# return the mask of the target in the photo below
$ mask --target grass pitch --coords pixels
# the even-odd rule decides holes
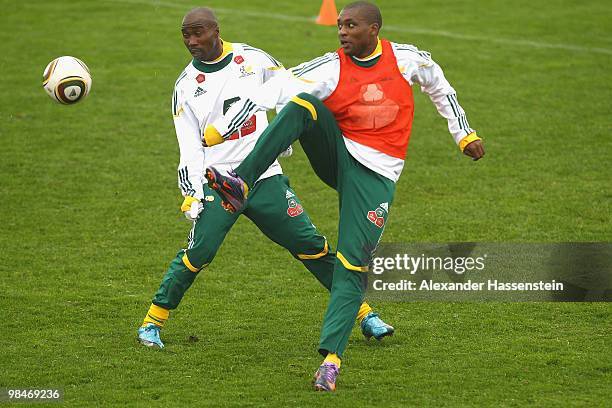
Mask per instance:
[[[190,59],[181,42],[179,27],[183,14],[198,3],[184,1],[0,1],[0,141],[0,277],[0,305],[3,321],[0,331],[0,387],[64,388],[66,406],[263,406],[310,406],[327,403],[339,406],[602,406],[611,402],[611,310],[609,304],[385,303],[373,305],[397,330],[397,335],[380,343],[365,343],[357,329],[352,335],[335,396],[312,393],[309,378],[321,360],[315,350],[327,296],[306,271],[244,219],[237,223],[212,265],[202,273],[163,331],[167,348],[159,353],[136,345],[135,332],[168,263],[185,240],[189,227],[178,210],[181,200],[176,184],[177,147],[170,114],[170,98],[175,78]],[[384,21],[383,36],[430,51],[458,92],[471,124],[485,140],[487,156],[476,164],[460,155],[431,103],[417,91],[415,121],[407,162],[383,240],[390,242],[502,241],[507,242],[611,241],[610,125],[612,41],[610,4],[604,1],[489,2],[478,0],[461,2],[380,0]],[[312,24],[321,2],[214,0],[205,4],[217,9],[223,38],[262,47],[290,67],[338,47],[334,28]],[[93,91],[85,102],[69,107],[53,104],[42,91],[41,78],[46,63],[60,55],[74,55],[87,62],[93,74]],[[300,150],[282,164],[317,226],[335,242],[337,205],[334,193],[317,180]]]

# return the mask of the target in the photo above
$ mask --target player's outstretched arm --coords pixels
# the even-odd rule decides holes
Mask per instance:
[[[334,90],[338,82],[339,72],[338,56],[334,53],[329,53],[323,56],[302,64],[289,70],[283,70],[279,72],[261,86],[236,103],[227,111],[225,115],[206,127],[204,131],[203,140],[204,146],[210,146],[221,143],[233,133],[253,114],[259,110],[269,110],[277,107],[277,111],[289,102],[293,96],[303,92],[308,93],[322,100],[326,99]]]
[[[432,60],[429,52],[421,51],[412,45],[402,44],[394,44],[394,50],[404,77],[411,83],[417,83],[421,86],[421,90],[429,96],[440,115],[447,119],[449,132],[463,153],[475,160],[480,159],[484,154],[484,149],[481,139],[477,136],[476,131],[469,126],[465,112],[459,103],[454,89],[446,79],[440,66]]]

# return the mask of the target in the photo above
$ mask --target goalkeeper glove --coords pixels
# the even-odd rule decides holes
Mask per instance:
[[[181,210],[184,214],[187,219],[191,221],[196,221],[200,213],[203,209],[203,204],[197,198],[190,196],[186,196],[181,206]]]

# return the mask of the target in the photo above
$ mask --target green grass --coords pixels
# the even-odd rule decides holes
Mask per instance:
[[[327,296],[303,268],[244,219],[237,223],[212,265],[202,273],[163,331],[167,348],[159,353],[136,346],[135,332],[166,267],[184,241],[189,227],[178,210],[181,199],[176,186],[177,147],[169,109],[173,82],[189,59],[180,41],[179,24],[184,13],[197,3],[182,1],[0,1],[0,181],[0,309],[3,321],[0,331],[0,387],[63,387],[66,406],[204,406],[312,406],[325,403],[341,406],[602,406],[611,400],[612,365],[609,304],[499,303],[382,303],[374,305],[398,330],[397,335],[380,343],[366,344],[357,329],[351,338],[336,395],[320,395],[310,391],[309,378],[321,360],[316,353],[319,328]],[[604,1],[488,2],[477,0],[461,2],[380,0],[388,38],[430,50],[455,88],[472,124],[486,140],[487,158],[475,164],[459,154],[432,104],[416,91],[416,116],[408,157],[384,240],[390,242],[500,241],[505,242],[611,241],[610,109],[612,84],[609,66],[612,61],[611,7]],[[338,47],[334,27],[319,27],[304,20],[317,14],[320,2],[216,0],[206,3],[219,9],[223,38],[259,46],[291,66]],[[44,66],[58,55],[76,55],[90,66],[94,80],[92,94],[81,104],[69,108],[53,104],[40,87]],[[301,150],[282,163],[317,226],[335,242],[338,210],[334,193],[316,179]],[[264,18],[255,14],[269,11],[298,19]],[[451,38],[434,31],[452,32],[470,39]]]

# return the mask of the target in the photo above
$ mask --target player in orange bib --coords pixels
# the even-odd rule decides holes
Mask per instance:
[[[412,124],[414,107],[412,85],[419,84],[422,91],[428,94],[440,114],[447,119],[450,132],[461,151],[476,161],[484,155],[483,143],[470,126],[453,89],[429,54],[411,45],[394,43],[377,37],[382,24],[380,9],[371,3],[360,1],[348,5],[342,10],[338,19],[338,34],[341,46],[338,50],[291,69],[289,75],[272,79],[255,93],[236,104],[221,118],[206,127],[202,142],[209,146],[224,142],[254,111],[286,105],[263,133],[253,150],[235,170],[226,174],[211,166],[205,171],[209,186],[219,192],[229,210],[241,212],[247,195],[260,175],[294,140],[299,140],[316,174],[327,184],[338,192],[340,209],[337,251],[331,294],[320,337],[319,351],[325,358],[315,375],[315,390],[334,391],[342,356],[366,289],[368,265],[383,232],[394,197],[395,185],[403,168]]]

